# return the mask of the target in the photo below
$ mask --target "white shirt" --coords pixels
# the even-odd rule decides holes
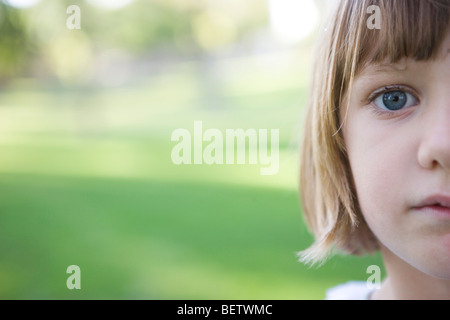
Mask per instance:
[[[368,284],[364,281],[351,281],[331,288],[326,291],[326,300],[369,300],[370,296],[374,289],[370,288]]]

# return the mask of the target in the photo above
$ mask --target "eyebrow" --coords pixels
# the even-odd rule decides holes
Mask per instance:
[[[402,62],[398,62],[396,63],[386,63],[373,65],[374,69],[372,71],[376,73],[387,72],[396,72],[401,71],[399,72],[405,71],[409,68],[405,62],[401,63]]]

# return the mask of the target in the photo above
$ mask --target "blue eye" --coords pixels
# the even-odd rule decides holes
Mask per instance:
[[[397,90],[393,91],[389,91],[381,94],[374,99],[374,102],[376,106],[384,110],[391,111],[397,111],[410,106],[416,105],[419,101],[413,95],[401,90]]]

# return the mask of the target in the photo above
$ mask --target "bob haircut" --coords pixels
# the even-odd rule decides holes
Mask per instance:
[[[380,249],[377,240],[365,222],[359,206],[345,144],[341,131],[340,108],[347,108],[345,97],[351,94],[352,83],[360,70],[370,64],[399,62],[403,58],[410,58],[419,61],[434,60],[449,28],[449,0],[340,0],[332,11],[316,52],[309,101],[306,112],[306,119],[300,161],[300,195],[305,222],[315,238],[315,242],[307,249],[299,253],[300,261],[307,263],[322,263],[336,250],[352,254],[372,253]],[[367,23],[372,13],[368,8],[373,5],[379,6],[381,29],[370,29]]]

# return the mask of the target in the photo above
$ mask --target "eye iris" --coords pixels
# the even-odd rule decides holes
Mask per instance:
[[[393,92],[388,92],[383,95],[383,104],[390,110],[398,110],[402,108],[406,105],[407,100],[407,96],[405,92],[399,91],[391,91]]]

